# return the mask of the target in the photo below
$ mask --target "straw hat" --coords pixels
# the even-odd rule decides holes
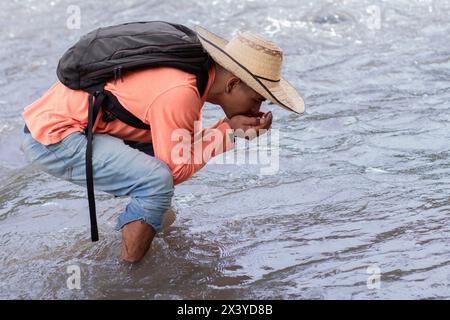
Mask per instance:
[[[265,39],[261,35],[248,31],[239,33],[229,41],[223,39],[201,27],[197,25],[196,30],[198,37],[206,51],[210,54],[214,61],[238,77],[245,83],[268,100],[284,108],[297,113],[303,113],[305,109],[303,99],[295,89],[285,80],[281,77],[281,73],[283,56],[282,50],[274,43]]]

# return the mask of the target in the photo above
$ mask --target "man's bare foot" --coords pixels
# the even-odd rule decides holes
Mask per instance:
[[[163,230],[167,230],[174,222],[176,219],[176,213],[175,209],[171,208],[167,209],[164,216],[162,226],[163,224]]]

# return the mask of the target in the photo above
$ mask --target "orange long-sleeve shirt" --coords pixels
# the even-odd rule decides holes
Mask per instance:
[[[215,76],[214,67],[209,72],[209,80],[204,96],[200,97],[196,84],[195,76],[177,69],[165,67],[136,71],[124,75],[122,80],[111,81],[106,84],[105,89],[111,91],[125,108],[142,121],[150,125],[150,130],[137,129],[117,120],[107,123],[102,121],[100,113],[94,126],[94,133],[106,133],[127,140],[152,142],[155,156],[166,163],[172,171],[175,185],[190,178],[194,173],[202,168],[210,158],[234,148],[234,144],[227,133],[231,129],[228,123],[221,119],[209,128],[203,129],[199,125],[202,119],[202,108]],[[58,81],[40,98],[25,108],[23,116],[32,135],[36,140],[45,145],[56,143],[60,141],[71,133],[78,131],[83,132],[87,124],[88,93],[81,90],[71,90]],[[181,155],[186,152],[177,152],[182,148],[191,154],[190,160],[181,161],[175,155]],[[220,140],[207,138],[215,134]],[[184,139],[180,137],[180,132],[184,133]]]

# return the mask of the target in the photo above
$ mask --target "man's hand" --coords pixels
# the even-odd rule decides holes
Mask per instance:
[[[242,115],[237,115],[229,119],[224,120],[229,123],[230,127],[235,130],[234,132],[235,136],[243,138],[250,140],[258,136],[263,133],[271,127],[272,121],[272,114],[270,111],[266,113],[260,112],[257,117],[253,117]]]

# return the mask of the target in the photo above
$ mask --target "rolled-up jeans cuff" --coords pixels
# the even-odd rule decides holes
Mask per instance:
[[[162,230],[162,225],[164,214],[167,209],[159,210],[151,210],[147,209],[143,210],[142,208],[135,208],[138,206],[131,203],[127,205],[126,210],[118,218],[116,226],[116,230],[119,231],[127,224],[131,222],[141,220],[150,225],[154,230],[158,232]]]

